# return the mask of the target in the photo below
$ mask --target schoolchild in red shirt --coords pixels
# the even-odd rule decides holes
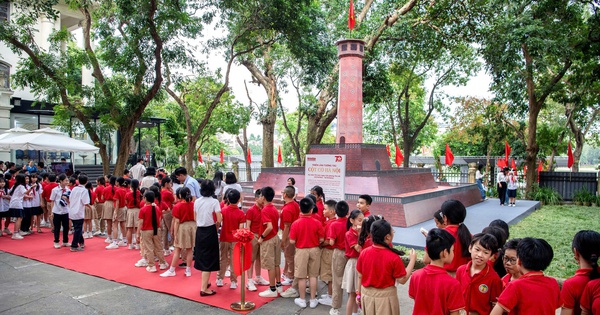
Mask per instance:
[[[327,284],[328,291],[326,295],[322,295],[318,300],[319,304],[331,306],[332,300],[332,259],[334,248],[328,241],[323,243],[321,254],[319,278]],[[324,227],[325,236],[330,231],[332,222],[335,222],[335,207],[337,203],[335,200],[326,200],[323,214],[326,220]]]
[[[543,272],[553,260],[553,251],[551,246],[543,239],[530,238],[523,238],[519,243],[517,247],[517,263],[523,275],[516,281],[510,282],[498,299],[498,302],[491,312],[492,315],[501,315],[506,312],[516,315],[526,314],[547,315],[554,315],[557,308],[561,307],[560,289],[557,281],[553,278],[544,276]]]
[[[317,288],[317,278],[319,274],[320,258],[321,253],[320,246],[324,239],[324,231],[322,223],[312,218],[311,213],[314,205],[311,199],[304,198],[299,202],[299,206],[302,213],[298,219],[291,224],[289,237],[291,244],[295,245],[296,250],[294,258],[295,262],[295,276],[299,279],[309,279],[310,297],[310,308],[316,308],[319,303],[316,298]],[[300,297],[295,299],[295,304],[302,308],[306,307],[306,281],[298,281],[299,293]],[[293,193],[289,198],[291,203],[297,204],[293,200]]]
[[[127,209],[127,215],[126,224],[127,232],[126,234],[128,246],[129,249],[139,248],[137,245],[137,240],[133,236],[137,234],[134,230],[136,227],[140,208],[139,207],[140,202],[142,199],[142,195],[139,189],[140,183],[136,178],[131,181],[131,190],[126,193],[125,198],[126,205]]]
[[[196,223],[194,213],[194,204],[190,189],[188,187],[184,187],[177,191],[181,197],[173,208],[173,229],[175,237],[174,242],[174,252],[171,265],[169,269],[160,275],[162,277],[169,277],[176,276],[175,267],[181,254],[186,263],[186,268],[184,273],[186,277],[190,277],[193,258],[193,250],[195,243]],[[181,251],[185,250],[185,254]]]
[[[323,188],[319,186],[313,186],[310,191],[311,195],[312,195],[316,197],[315,205],[318,210],[317,209],[318,215],[318,217],[321,221],[323,223],[325,222],[323,214],[324,206],[324,200],[325,196],[323,190]]]
[[[564,281],[561,291],[562,305],[561,315],[581,315],[580,303],[583,292],[588,282],[595,279],[600,278],[600,271],[598,267],[598,258],[600,255],[600,233],[590,230],[582,230],[575,234],[572,244],[572,248],[575,259],[578,263],[579,267],[574,276]]]
[[[583,315],[593,315],[600,314],[600,279],[596,279],[589,282],[584,290],[580,303],[582,312],[580,313]]]
[[[369,194],[364,194],[359,196],[356,207],[362,212],[365,218],[369,217],[371,215],[370,208],[370,207],[372,203],[372,198]]]
[[[245,220],[245,216],[242,210],[239,209],[237,205],[240,198],[240,192],[234,189],[230,189],[224,197],[228,204],[221,210],[222,218],[222,225],[220,235],[220,270],[217,274],[217,286],[219,287],[223,286],[223,279],[228,266],[230,269],[230,289],[237,289],[237,275],[234,270],[233,265],[233,248],[235,245],[235,239],[233,236],[234,231],[244,227]]]
[[[364,218],[363,213],[359,210],[353,210],[350,214],[347,221],[346,227],[348,230],[345,235],[345,255],[348,260],[345,267],[342,282],[342,287],[349,295],[346,308],[348,314],[350,309],[352,313],[356,313],[358,310],[358,306],[356,302],[356,298],[357,292],[360,288],[360,284],[356,270],[356,265],[361,249],[360,245],[358,243],[358,236],[360,233]]]
[[[522,239],[518,238],[515,238],[507,241],[503,248],[503,252],[502,257],[504,267],[506,271],[506,275],[501,278],[503,285],[503,290],[508,284],[508,283],[517,279],[522,275],[518,267],[517,262],[517,254],[516,250],[518,245],[518,242]]]
[[[358,243],[361,247],[363,250],[373,245],[373,241],[372,241],[370,229],[371,229],[371,225],[377,220],[384,220],[383,216],[379,215],[370,215],[369,217],[365,217],[363,221],[361,231],[359,236]]]
[[[94,236],[98,236],[105,235],[105,220],[103,219],[104,207],[104,190],[106,183],[104,176],[99,176],[96,180],[96,187],[94,191],[96,199],[95,200],[95,206],[96,216],[94,220],[94,230],[95,228]]]
[[[117,178],[115,176],[111,176],[109,180],[109,184],[104,188],[103,193],[104,201],[105,199],[103,218],[106,222],[107,236],[105,242],[110,244],[105,249],[115,249],[119,247],[114,248],[112,243],[113,235],[113,220],[115,216],[115,209],[113,197],[116,192],[116,182]]]
[[[459,282],[448,274],[444,266],[453,261],[455,238],[447,231],[442,229],[434,228],[428,232],[426,239],[426,250],[431,262],[425,267],[414,272],[409,285],[409,297],[415,300],[413,311],[413,315],[457,315],[466,308]]]
[[[331,224],[326,234],[326,241],[334,248],[332,256],[332,298],[330,314],[339,314],[339,310],[342,305],[343,294],[342,289],[342,282],[347,259],[345,255],[345,234],[347,230],[346,227],[346,217],[350,209],[346,201],[338,201],[335,207],[335,210],[337,218]]]
[[[498,241],[493,235],[481,233],[475,235],[472,240],[469,250],[471,254],[471,261],[465,265],[459,267],[456,274],[456,279],[460,282],[467,312],[476,312],[480,315],[488,315],[497,301],[498,297],[502,291],[502,281],[492,267],[488,262],[496,253],[498,248]]]
[[[272,203],[275,195],[275,190],[268,186],[261,189],[261,198],[264,206],[261,212],[261,232],[258,241],[260,245],[260,251],[262,268],[268,270],[269,276],[269,288],[258,295],[262,297],[277,297],[279,293],[283,292],[282,284],[278,278],[281,272],[280,266],[281,252],[279,241],[281,240],[277,237],[278,229],[279,213]]]
[[[246,286],[249,291],[257,291],[256,285],[269,285],[268,281],[262,277],[261,272],[260,247],[258,240],[261,227],[261,210],[263,206],[261,199],[261,190],[257,189],[254,194],[255,196],[255,203],[246,211],[246,226],[255,236],[252,242],[252,265],[248,270],[248,280]],[[253,269],[255,277],[253,279]]]
[[[293,199],[295,195],[295,190],[293,186],[287,186],[283,191],[283,196],[284,204],[281,211],[280,228],[282,230],[281,245],[281,249],[283,250],[285,262],[282,277],[282,285],[292,285],[294,278],[294,266],[295,246],[289,240],[289,236],[291,225],[297,220],[300,215],[300,208],[298,203]]]
[[[42,195],[46,202],[46,206],[44,210],[44,219],[46,223],[46,227],[50,227],[53,228],[53,222],[50,218],[52,211],[51,206],[52,200],[50,199],[53,189],[59,185],[56,181],[57,177],[54,173],[48,175],[48,183],[43,186]]]
[[[388,221],[382,220],[375,220],[371,225],[371,234],[374,244],[368,248],[362,250],[357,262],[357,270],[361,284],[357,298],[360,302],[364,314],[381,314],[400,315],[400,307],[397,293],[396,284],[405,284],[412,273],[416,259],[416,254],[413,248],[411,251],[409,265],[405,268],[404,264],[401,258],[405,253],[397,250],[393,248],[392,243],[394,236],[394,231]]]
[[[160,226],[161,214],[159,207],[153,204],[155,200],[155,195],[153,191],[148,191],[144,194],[145,206],[140,209],[139,216],[137,238],[141,240],[141,244],[144,249],[143,251],[146,264],[146,270],[152,273],[157,271],[155,264],[155,257],[157,257],[159,262],[159,269],[163,270],[169,267],[168,263],[164,259],[158,234],[158,230]],[[137,263],[134,265],[137,267],[144,267],[144,264]]]
[[[112,200],[114,204],[113,217],[113,229],[112,233],[113,239],[112,244],[106,247],[106,249],[117,249],[121,246],[127,246],[127,240],[118,240],[119,231],[119,227],[123,236],[126,236],[126,225],[127,213],[126,202],[125,197],[128,191],[126,187],[126,181],[123,177],[119,177],[116,181],[117,185],[110,190],[114,191],[112,195]]]

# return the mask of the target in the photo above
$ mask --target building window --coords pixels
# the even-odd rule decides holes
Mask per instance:
[[[9,82],[10,74],[10,67],[7,63],[0,62],[0,89],[10,89],[10,80]]]
[[[10,12],[9,11],[10,6],[10,2],[6,1],[0,1],[0,21],[8,21]]]

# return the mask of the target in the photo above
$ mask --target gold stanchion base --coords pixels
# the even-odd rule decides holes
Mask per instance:
[[[231,309],[238,311],[244,311],[251,310],[255,308],[255,303],[251,302],[246,302],[242,304],[242,302],[235,302],[230,305]]]

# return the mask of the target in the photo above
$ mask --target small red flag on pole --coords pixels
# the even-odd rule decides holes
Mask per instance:
[[[539,184],[540,180],[540,172],[543,171],[543,162],[541,159],[538,165],[537,172],[537,181]]]
[[[516,163],[514,158],[512,159],[511,160],[511,168],[512,170],[516,170]]]
[[[448,144],[446,144],[445,157],[445,164],[448,165],[452,165],[454,160],[454,156]]]
[[[150,162],[150,155],[149,150],[146,150],[146,161],[149,162]]]
[[[402,167],[401,166],[403,162],[404,157],[398,145],[396,145],[396,151],[395,162],[398,167]]]
[[[282,162],[282,155],[281,146],[278,146],[278,150],[277,161],[280,165]]]
[[[391,152],[390,145],[388,144],[386,144],[386,150],[389,158],[390,156],[391,158]]]
[[[248,146],[247,158],[247,162],[251,164],[252,162],[251,155],[251,151],[249,147]]]
[[[198,160],[199,163],[203,163],[203,161],[202,154],[200,148],[199,148],[197,152]]]
[[[224,152],[222,148],[220,151],[220,163],[223,164],[224,162]]]
[[[353,30],[355,26],[356,20],[355,22],[355,18],[354,9],[353,0],[350,0],[349,14],[348,17],[348,28],[351,30]]]
[[[571,142],[569,142],[568,147],[568,156],[567,167],[570,168],[572,167],[574,163],[574,159]]]
[[[505,158],[508,166],[509,157],[511,152],[511,148],[508,143],[509,142],[505,141],[505,156],[506,156]]]

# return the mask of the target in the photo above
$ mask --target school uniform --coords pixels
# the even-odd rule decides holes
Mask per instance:
[[[7,195],[7,191],[4,189],[0,189],[0,224],[1,222],[1,218],[9,218],[9,200],[3,197]]]
[[[104,192],[105,186],[99,185],[94,189],[95,199],[95,210],[94,227],[95,231],[105,232],[105,222],[103,217],[104,213],[104,203],[105,201],[104,196]]]
[[[46,210],[45,208],[46,213],[52,213],[51,199],[50,199],[52,191],[55,187],[59,186],[59,184],[55,182],[51,182],[44,185],[43,184],[42,195],[46,202]]]
[[[18,218],[22,218],[24,215],[24,210],[23,201],[26,190],[25,186],[20,185],[13,190],[11,190],[11,198],[9,204],[9,212],[10,217]]]
[[[104,201],[103,212],[103,219],[112,221],[114,217],[115,206],[113,198],[114,198],[114,194],[116,193],[116,188],[113,186],[108,184],[103,190],[103,195],[105,202]]]
[[[22,201],[23,212],[22,223],[21,221],[20,231],[25,232],[29,232],[32,224],[32,217],[33,215],[31,205],[31,194],[32,192],[30,190],[29,194],[24,195],[23,202]],[[31,187],[32,186],[28,185],[24,188],[27,190],[31,189]]]
[[[294,257],[294,261],[295,267],[294,272],[294,276],[302,279],[308,277],[319,277],[320,257],[321,252],[319,246],[321,242],[320,240],[324,238],[324,231],[321,222],[314,219],[309,215],[302,215],[291,225],[290,230],[289,239],[295,241],[295,245],[296,251]]]
[[[140,211],[139,204],[143,197],[142,196],[140,191],[136,189],[135,196],[133,191],[128,191],[125,197],[125,203],[127,210],[126,228],[132,228],[137,227],[138,223],[139,211]]]
[[[503,287],[503,289],[507,287],[506,286],[511,282],[511,276],[512,278],[511,274],[507,274],[501,278],[502,283]]]
[[[359,236],[357,231],[351,228],[345,233],[345,255],[347,259],[346,265],[344,271],[342,282],[342,288],[349,293],[354,292],[358,289],[360,284],[356,270],[356,264],[360,253],[356,251],[353,247],[358,244],[358,238]]]
[[[454,257],[451,263],[443,265],[445,269],[450,272],[455,272],[461,266],[468,263],[471,260],[470,256],[465,256],[467,257],[462,256],[462,246],[458,235],[458,231],[459,225],[449,225],[444,229],[448,232],[455,238],[454,247]]]
[[[280,228],[283,232],[286,223],[290,225],[290,229],[293,223],[297,220],[300,215],[300,210],[299,205],[296,201],[291,201],[285,204],[284,204],[281,211]],[[294,244],[288,243],[288,245],[283,249],[285,262],[284,261],[283,273],[287,278],[292,279],[294,278],[295,266],[295,253],[296,247]]]
[[[91,207],[86,207],[85,210],[84,220],[91,220],[95,219],[95,198],[96,200],[95,194],[94,192],[86,189],[88,191],[88,195],[91,195],[90,201],[89,203]]]
[[[273,228],[269,234],[263,237],[260,250],[260,254],[262,269],[270,270],[280,265],[281,260],[280,241],[279,237],[277,237],[278,229],[279,213],[272,203],[265,205],[261,211],[261,228],[260,235],[264,235],[263,234],[268,222],[271,222]]]
[[[90,198],[88,190],[82,185],[78,185],[73,188],[70,195],[70,202],[68,208],[69,218],[72,222],[73,228],[74,230],[73,235],[73,239],[71,244],[71,248],[77,248],[84,245],[83,232],[83,222],[85,215],[85,205],[90,204]]]
[[[239,225],[245,222],[245,214],[240,210],[236,204],[225,206],[221,211],[222,217],[222,224],[221,228],[219,250],[220,248],[220,269],[217,275],[217,279],[223,279],[228,265],[230,268],[230,277],[231,281],[236,282],[237,280],[237,275],[234,270],[233,265],[233,248],[236,242],[233,234],[235,230],[239,229]]]
[[[451,312],[457,311],[465,308],[464,296],[461,293],[460,283],[454,278],[450,276],[444,268],[429,264],[425,267],[414,272],[409,283],[409,297],[414,299],[413,315],[446,315]]]
[[[43,191],[42,185],[38,184],[35,188],[36,189],[32,189],[31,193],[32,199],[31,197],[30,203],[31,211],[32,215],[41,215],[43,214],[43,210],[41,206],[41,195]]]
[[[190,249],[194,247],[195,243],[196,223],[194,220],[194,202],[181,202],[174,205],[172,213],[173,217],[178,219],[179,223],[176,236],[174,242],[174,247],[182,249]]]
[[[588,310],[593,315],[600,314],[600,279],[596,279],[589,282],[586,286],[582,295],[580,303],[582,309]]]
[[[155,257],[157,257],[160,264],[166,264],[158,235],[159,223],[161,219],[161,212],[158,206],[146,205],[141,208],[138,215],[138,219],[143,220],[142,222],[140,234],[142,239],[141,244],[143,248],[143,253],[149,267],[153,267],[155,264]],[[154,210],[156,217],[156,228],[157,232],[155,234],[152,220],[153,212]]]
[[[399,301],[395,284],[397,279],[404,277],[407,273],[401,258],[391,250],[375,245],[361,251],[356,266],[357,270],[361,275],[361,305],[365,314],[381,314],[400,315]]]
[[[259,258],[260,252],[260,244],[258,244],[258,237],[261,230],[261,210],[255,203],[247,210],[245,215],[246,217],[246,221],[250,221],[250,225],[249,227],[250,231],[255,235],[252,241],[252,261],[255,261],[258,256]]]
[[[122,187],[117,187],[119,188],[115,188],[115,192],[113,196],[113,200],[115,203],[115,211],[117,211],[117,216],[116,221],[121,222],[123,222],[127,220],[127,213],[126,200],[125,198],[128,190],[126,188]]]
[[[574,276],[564,281],[561,291],[561,298],[563,303],[562,307],[565,308],[572,309],[574,315],[581,315],[580,301],[584,290],[587,284],[590,280],[589,276],[592,270],[591,268],[581,268],[576,271]]]
[[[334,250],[334,246],[330,245],[329,246],[329,242],[325,242],[326,245],[323,246],[321,252],[320,267],[319,278],[323,281],[327,282],[332,281],[332,259]],[[324,226],[324,231],[325,235],[328,235],[331,228],[331,224],[336,221],[335,219],[327,220]]]
[[[460,282],[467,312],[476,312],[480,315],[485,315],[490,313],[492,309],[492,303],[496,303],[498,297],[502,291],[502,281],[493,269],[487,263],[483,270],[471,276],[470,271],[473,262],[470,262],[465,265],[459,267],[456,273],[456,279]]]
[[[498,303],[504,310],[512,315],[528,314],[549,315],[554,315],[557,308],[561,307],[562,304],[560,294],[560,289],[557,281],[553,278],[547,277],[540,271],[532,271],[523,275],[516,281],[510,282],[498,299]]]
[[[342,283],[345,267],[348,259],[345,255],[345,244],[346,222],[346,218],[337,218],[332,222],[326,235],[326,239],[334,241],[331,267],[332,271],[332,308],[337,309],[341,307],[343,298]]]
[[[324,224],[326,220],[324,214],[323,215],[324,208],[324,204],[323,200],[320,200],[316,202],[316,206],[318,210],[319,219],[322,224]]]
[[[66,195],[69,190],[68,187],[61,188],[60,185],[54,188],[51,193],[50,199],[53,204],[52,211],[53,215],[54,237],[54,242],[57,243],[59,242],[59,236],[61,227],[62,227],[63,243],[68,243],[69,222],[68,209],[68,205],[65,203],[61,204],[62,195]]]

